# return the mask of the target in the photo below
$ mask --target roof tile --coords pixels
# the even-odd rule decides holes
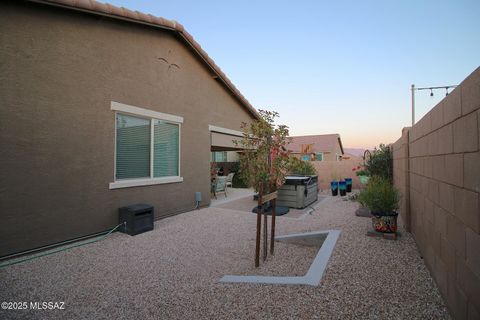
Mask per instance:
[[[76,2],[76,6],[81,7],[85,9],[88,9],[93,10],[94,8],[94,7],[93,3],[89,0],[77,0]]]
[[[95,10],[101,12],[105,13],[109,13],[108,5],[103,3],[97,2],[95,6]]]

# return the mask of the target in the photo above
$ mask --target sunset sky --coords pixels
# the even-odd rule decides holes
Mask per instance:
[[[277,110],[281,116],[279,123],[288,125],[292,135],[339,133],[345,146],[370,148],[381,143],[392,143],[400,136],[402,128],[411,124],[411,102],[410,87],[413,82],[418,87],[440,86],[458,84],[480,65],[480,0],[441,1],[248,1],[143,1],[110,0],[112,4],[178,21],[182,23],[249,101],[258,109]],[[432,99],[427,91],[416,92],[417,121],[446,95],[444,90],[438,90]]]

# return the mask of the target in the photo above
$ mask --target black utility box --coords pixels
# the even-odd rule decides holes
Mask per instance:
[[[133,236],[144,232],[149,231],[154,229],[154,207],[150,205],[146,204],[135,204],[125,207],[119,208],[119,223],[126,223],[126,225],[120,227],[120,231],[128,234]]]

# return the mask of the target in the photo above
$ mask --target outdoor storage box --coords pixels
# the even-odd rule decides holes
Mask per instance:
[[[278,190],[278,196],[276,204],[279,206],[285,206],[293,208],[298,208],[302,209],[308,206],[314,202],[318,199],[318,176],[286,176],[284,185]]]
[[[130,235],[136,235],[148,231],[153,230],[154,226],[154,207],[150,205],[146,204],[135,204],[129,206],[123,207],[119,209],[119,223],[126,223],[126,225],[120,227],[120,231],[121,231]]]

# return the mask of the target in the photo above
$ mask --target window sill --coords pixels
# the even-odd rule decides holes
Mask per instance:
[[[141,186],[145,186],[163,184],[183,182],[183,177],[164,177],[160,178],[148,178],[142,179],[122,180],[113,182],[109,184],[109,189],[115,189],[132,187]]]

